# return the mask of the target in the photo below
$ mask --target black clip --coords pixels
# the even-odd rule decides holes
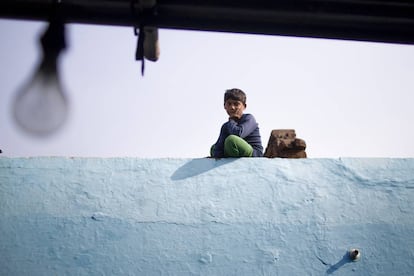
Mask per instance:
[[[144,74],[145,66],[144,49],[144,45],[145,33],[143,29],[143,25],[142,24],[138,27],[136,27],[135,26],[134,31],[135,36],[138,36],[137,46],[135,55],[135,59],[138,61],[139,59],[141,62],[141,71],[142,77]]]

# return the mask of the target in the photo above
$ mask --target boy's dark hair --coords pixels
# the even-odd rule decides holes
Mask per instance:
[[[246,104],[246,95],[241,89],[233,88],[234,89],[230,89],[226,90],[225,94],[224,95],[224,103],[229,99],[235,100],[237,101],[241,101],[245,106]]]

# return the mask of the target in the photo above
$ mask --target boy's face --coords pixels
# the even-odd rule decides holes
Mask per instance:
[[[224,107],[225,109],[230,118],[234,118],[238,119],[241,118],[246,107],[241,101],[231,99],[227,99],[224,105]]]

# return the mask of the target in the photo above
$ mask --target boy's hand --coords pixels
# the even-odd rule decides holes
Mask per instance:
[[[228,118],[230,119],[228,120],[233,120],[238,121],[241,117],[242,116],[238,117],[240,116],[232,116]]]

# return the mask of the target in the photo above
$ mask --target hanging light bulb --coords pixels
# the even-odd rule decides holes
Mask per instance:
[[[32,80],[19,91],[14,104],[14,116],[18,125],[29,133],[41,136],[51,134],[63,124],[67,116],[68,104],[61,85],[60,84],[57,72],[49,72],[44,67],[44,65],[40,65],[38,70],[33,77]]]
[[[63,90],[60,80],[58,69],[58,58],[61,52],[66,46],[65,42],[64,25],[62,21],[55,17],[49,24],[48,28],[41,38],[43,58],[33,76],[29,82],[23,86],[16,96],[14,104],[14,117],[17,123],[22,129],[31,134],[42,136],[48,135],[52,133],[62,126],[67,117],[68,109],[68,101]]]

